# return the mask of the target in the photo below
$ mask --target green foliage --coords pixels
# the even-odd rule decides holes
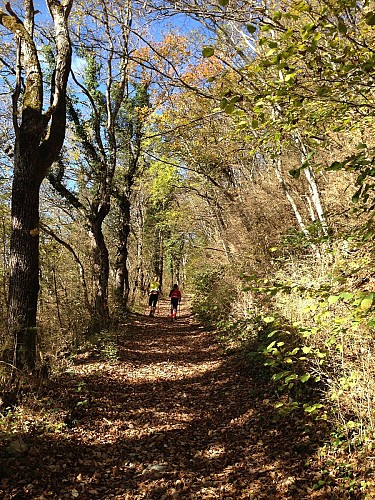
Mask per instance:
[[[175,188],[180,184],[180,177],[175,166],[174,166],[162,161],[152,163],[149,170],[150,182],[150,203],[155,206],[160,205],[164,207],[173,201]]]
[[[81,53],[81,57],[84,57],[86,61],[85,72],[85,83],[98,108],[98,112],[103,113],[105,112],[105,97],[100,89],[100,76],[101,68],[100,64],[97,59],[95,53],[89,53],[85,51]]]
[[[253,151],[259,153],[260,147],[271,156],[275,154],[275,144],[280,144],[283,152],[294,147],[297,135],[301,139],[309,153],[317,153],[330,143],[335,134],[345,132],[350,134],[371,129],[373,93],[372,89],[373,71],[375,59],[372,51],[374,14],[366,2],[330,2],[312,7],[304,2],[286,4],[269,9],[266,16],[256,24],[244,24],[244,37],[258,32],[258,37],[248,46],[256,45],[256,56],[252,56],[250,65],[242,47],[237,48],[237,59],[242,62],[237,67],[233,57],[228,56],[228,65],[241,72],[241,85],[225,82],[220,108],[233,117],[239,132],[248,129],[253,132],[246,136],[248,141],[254,144]],[[349,155],[347,160],[332,161],[330,171],[355,171],[357,175],[357,189],[353,196],[353,202],[363,201],[372,207],[374,179],[373,161],[374,157],[373,145],[364,144],[359,152]],[[300,178],[301,168],[293,166],[289,173],[296,179]],[[328,166],[322,163],[319,168]]]
[[[49,43],[48,45],[44,45],[41,49],[41,54],[45,63],[44,72],[44,80],[50,83],[53,77],[53,74],[56,62],[55,59],[55,55],[53,49],[53,48]]]
[[[327,352],[314,348],[306,342],[304,332],[299,331],[296,325],[290,326],[281,318],[274,318],[268,317],[267,321],[272,329],[267,336],[269,339],[273,339],[264,349],[262,353],[266,360],[264,364],[272,369],[273,374],[272,379],[276,384],[279,391],[288,393],[292,400],[289,400],[287,405],[280,403],[276,406],[283,412],[301,408],[307,413],[313,414],[324,405],[314,402],[306,402],[313,394],[313,389],[319,389],[321,380],[320,375],[312,370],[313,363],[311,361],[319,360],[319,364],[323,363],[327,356]]]
[[[116,125],[119,138],[119,143],[121,146],[120,153],[122,161],[119,167],[120,173],[124,167],[128,177],[128,182],[131,186],[134,181],[134,176],[141,170],[140,165],[142,163],[135,153],[139,150],[141,142],[144,143],[143,131],[145,128],[145,118],[150,114],[151,110],[150,98],[148,88],[144,85],[134,85],[135,89],[133,96],[121,98],[118,94],[122,91],[118,86],[114,88],[112,97],[115,102],[120,98],[122,103],[117,119]],[[124,175],[122,175],[122,180],[124,183]]]
[[[250,34],[254,34],[255,33],[257,29],[256,26],[249,24],[247,24],[246,27],[247,30]]]
[[[106,330],[102,330],[92,341],[95,347],[95,352],[102,358],[112,363],[116,363],[119,359],[119,353],[116,336],[114,332]],[[83,387],[77,386],[77,392],[81,392]]]
[[[262,319],[272,329],[266,336],[271,340],[263,350],[263,354],[266,358],[265,364],[273,371],[272,379],[277,384],[279,392],[285,392],[289,395],[288,403],[281,402],[276,406],[285,413],[298,408],[309,414],[317,414],[324,419],[328,409],[327,400],[331,403],[330,412],[335,411],[335,406],[349,395],[361,377],[349,364],[345,368],[342,364],[342,353],[347,350],[352,338],[354,343],[359,334],[365,339],[373,335],[375,323],[374,292],[363,290],[348,290],[344,288],[346,280],[340,271],[338,275],[329,281],[320,283],[308,282],[278,281],[258,278],[254,276],[247,277],[248,286],[247,290],[267,298],[275,304],[299,297],[305,304],[304,312],[306,320],[305,324],[298,322],[290,324],[275,311],[272,315],[266,313]],[[327,392],[327,398],[316,401],[316,393],[323,390]],[[341,364],[341,377],[337,378],[336,371]],[[350,266],[346,265],[346,274],[351,275]],[[337,379],[333,387],[330,381],[331,377]],[[358,273],[359,269],[357,266],[353,272]],[[365,258],[364,265],[368,265]]]
[[[357,176],[355,184],[356,190],[352,197],[353,203],[358,204],[359,201],[362,201],[363,205],[366,206],[368,211],[373,209],[374,198],[373,193],[375,185],[375,169],[374,165],[375,161],[375,148],[371,147],[363,143],[359,143],[357,146],[357,152],[351,155],[343,161],[335,161],[326,169],[329,171],[337,171],[342,170],[355,172]]]
[[[53,402],[47,398],[43,398],[39,403],[41,411],[37,413],[32,409],[33,403],[31,402],[31,408],[29,408],[26,400],[23,405],[12,409],[8,409],[4,412],[0,414],[0,426],[1,432],[0,434],[3,444],[12,439],[19,433],[35,433],[39,434],[46,433],[59,433],[64,429],[64,424],[61,420],[61,415],[59,409],[54,406]]]
[[[181,176],[176,167],[176,166],[165,161],[152,162],[142,181],[143,187],[147,189],[148,197],[143,231],[144,233],[144,242],[149,254],[150,265],[148,266],[152,274],[160,275],[165,256],[171,270],[172,269],[178,270],[180,261],[181,261],[185,238],[181,228],[184,220],[184,212],[178,199],[176,193],[178,193],[177,189],[181,186]]]

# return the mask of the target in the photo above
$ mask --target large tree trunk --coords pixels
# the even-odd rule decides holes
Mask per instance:
[[[12,231],[10,243],[10,265],[8,321],[10,330],[14,343],[14,353],[16,366],[21,369],[31,370],[35,367],[37,338],[36,331],[36,321],[39,284],[39,233],[38,229],[39,219],[39,183],[35,181],[30,173],[32,169],[28,168],[26,172],[24,168],[26,161],[25,154],[22,158],[16,155],[12,195]],[[30,151],[29,163],[33,163],[36,153]]]
[[[35,13],[33,1],[24,2],[25,15],[23,23],[12,10],[10,4],[6,4],[7,13],[0,11],[0,23],[15,36],[18,42],[16,73],[16,82],[13,98],[13,124],[15,132],[15,153],[12,195],[12,230],[10,248],[10,275],[8,321],[8,330],[14,341],[14,362],[18,368],[31,370],[35,368],[37,339],[36,328],[37,306],[39,286],[39,191],[41,183],[53,161],[55,161],[64,142],[66,118],[66,88],[71,65],[71,50],[67,22],[73,0],[45,0],[54,23],[55,37],[55,67],[51,83],[50,108],[43,114],[43,78],[37,45],[34,40],[34,17]],[[22,75],[25,88],[21,89]]]

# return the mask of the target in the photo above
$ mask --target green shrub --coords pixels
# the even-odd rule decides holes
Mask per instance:
[[[222,321],[230,318],[232,312],[233,306],[237,299],[237,291],[235,285],[230,279],[231,273],[226,273],[226,269],[223,267],[216,269],[209,269],[198,273],[194,276],[193,283],[193,290],[192,311],[200,320],[213,326],[215,326]]]

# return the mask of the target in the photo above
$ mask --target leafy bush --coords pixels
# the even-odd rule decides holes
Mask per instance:
[[[211,325],[216,325],[221,321],[229,319],[232,313],[233,307],[237,299],[237,291],[229,273],[226,273],[226,269],[223,267],[218,269],[209,269],[200,272],[195,275],[193,281],[193,290],[192,311],[201,320]]]

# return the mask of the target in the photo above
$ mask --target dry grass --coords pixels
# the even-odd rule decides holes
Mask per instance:
[[[370,292],[374,290],[373,281],[369,276],[373,267],[373,259],[368,248],[358,249],[354,254],[350,253],[343,254],[339,249],[340,245],[336,245],[336,249],[328,254],[319,262],[313,259],[302,261],[300,259],[292,260],[277,273],[276,277],[280,282],[292,284],[296,288],[290,293],[277,295],[273,306],[290,323],[311,331],[311,335],[300,340],[326,355],[322,363],[319,358],[310,360],[312,370],[319,375],[326,387],[325,399],[330,409],[335,414],[339,425],[346,425],[350,422],[363,433],[371,434],[374,430],[375,385],[375,354],[374,329],[366,324],[371,314],[371,309],[365,312],[348,301],[340,301],[329,303],[328,296],[335,296],[344,291],[349,293]],[[350,270],[356,271],[352,278]]]

